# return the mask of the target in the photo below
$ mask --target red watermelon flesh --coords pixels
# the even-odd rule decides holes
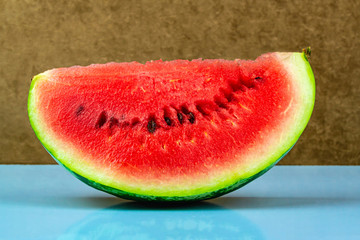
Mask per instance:
[[[99,64],[83,67],[79,66],[49,70],[34,77],[30,90],[28,108],[30,121],[40,141],[54,158],[87,184],[118,196],[141,200],[194,200],[215,197],[238,188],[265,172],[285,155],[295,143],[307,124],[313,108],[315,89],[313,74],[304,53],[269,53],[261,56],[254,61],[234,60],[196,60],[152,61],[142,64],[136,62]]]

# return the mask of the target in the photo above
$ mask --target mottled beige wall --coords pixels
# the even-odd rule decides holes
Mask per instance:
[[[152,0],[144,1],[34,1],[0,0],[0,151],[0,163],[54,163],[36,138],[30,126],[27,116],[27,94],[32,76],[50,68],[113,61],[145,61],[151,59],[161,59],[224,58],[228,59],[239,58],[252,59],[265,52],[278,51],[298,51],[310,45],[314,51],[311,60],[317,84],[316,106],[311,121],[298,143],[280,164],[360,164],[360,35],[360,4],[359,0],[307,1],[300,0],[292,1],[281,0],[277,1],[217,1],[213,0],[167,1]]]

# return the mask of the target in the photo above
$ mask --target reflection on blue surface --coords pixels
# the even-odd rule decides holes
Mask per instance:
[[[341,239],[352,240],[360,240],[360,166],[337,167],[276,167],[263,177],[241,189],[225,196],[196,204],[165,206],[144,205],[120,199],[95,190],[78,181],[74,181],[73,177],[59,166],[0,166],[0,240],[44,240],[131,239],[238,239],[315,240],[337,240]]]
[[[105,239],[109,240],[116,239],[139,239],[143,240],[156,239],[250,239],[255,240],[263,238],[256,226],[237,212],[222,208],[216,205],[208,203],[199,203],[189,206],[172,206],[162,207],[146,206],[136,203],[130,202],[117,205],[106,209],[100,210],[90,214],[80,221],[71,226],[58,240],[101,239]]]

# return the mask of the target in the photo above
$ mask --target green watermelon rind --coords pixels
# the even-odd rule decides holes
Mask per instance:
[[[291,70],[295,71],[294,76],[302,81],[306,81],[307,95],[311,97],[303,100],[307,101],[305,109],[299,122],[296,124],[293,137],[287,144],[276,149],[276,154],[269,158],[261,164],[251,169],[239,176],[230,178],[223,182],[211,187],[210,191],[204,191],[198,194],[193,189],[186,194],[173,196],[161,194],[156,194],[156,192],[145,192],[139,193],[121,190],[116,187],[110,186],[111,184],[104,185],[95,180],[96,176],[85,176],[81,173],[79,168],[71,164],[64,164],[64,162],[69,162],[70,156],[61,153],[52,147],[54,141],[45,132],[40,130],[42,128],[36,124],[36,107],[32,90],[34,89],[36,82],[45,77],[46,72],[38,75],[33,78],[30,88],[28,100],[28,110],[30,122],[38,138],[44,147],[57,162],[62,165],[83,182],[99,190],[127,199],[146,201],[194,201],[207,199],[217,197],[235,190],[245,185],[262,175],[270,169],[287,154],[303,132],[311,116],[313,110],[315,99],[315,81],[313,73],[305,53],[278,53],[279,59],[284,58],[288,59],[283,62],[288,63]]]
[[[109,193],[115,196],[130,200],[141,201],[171,202],[187,202],[204,200],[218,197],[224,195],[242,187],[264,174],[274,166],[279,161],[290,151],[292,147],[288,151],[283,154],[279,159],[267,168],[248,178],[242,179],[236,183],[228,187],[217,190],[212,192],[208,192],[196,195],[184,196],[160,196],[142,195],[128,192],[124,191],[104,185],[95,181],[88,179],[80,175],[68,168],[54,157],[49,151],[49,153],[59,164],[63,166],[69,171],[77,178],[86,184],[101,191]]]

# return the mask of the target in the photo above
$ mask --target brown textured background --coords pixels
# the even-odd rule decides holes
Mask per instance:
[[[165,60],[203,58],[219,58],[232,59],[236,58],[253,59],[264,52],[281,51],[298,51],[307,46],[311,46],[313,50],[311,61],[317,85],[316,103],[313,115],[308,126],[297,144],[279,164],[360,164],[360,43],[359,39],[360,25],[360,2],[356,0],[312,1],[297,0],[293,1],[204,1],[193,0],[187,1],[74,1],[12,1],[0,0],[0,163],[55,163],[43,148],[30,127],[27,115],[27,96],[32,76],[50,68],[113,61],[143,61],[161,58]]]

